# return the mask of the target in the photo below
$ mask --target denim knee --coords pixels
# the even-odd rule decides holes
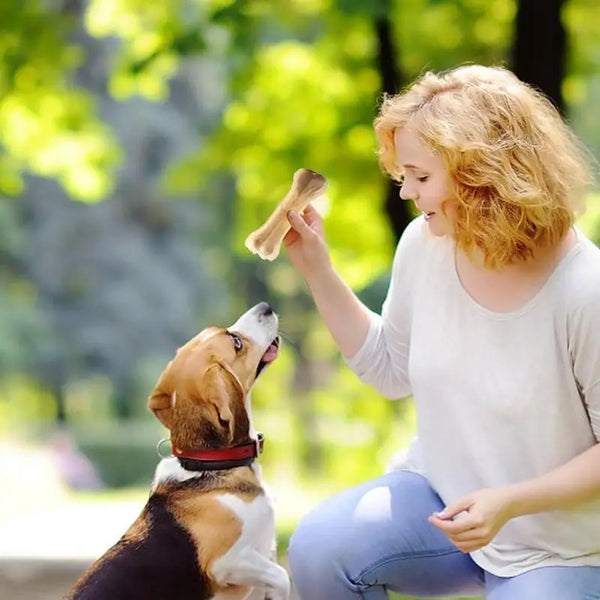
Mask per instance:
[[[331,572],[331,561],[327,559],[328,549],[321,542],[318,528],[312,523],[310,517],[304,517],[298,524],[290,540],[287,552],[289,566],[294,583],[302,589],[307,582],[319,580]],[[318,538],[319,542],[315,543]]]
[[[406,472],[390,474],[345,490],[327,499],[301,519],[291,539],[287,553],[291,574],[299,596],[307,600],[347,600],[367,597],[371,600],[387,598],[385,588],[401,591],[416,589],[426,591],[463,589],[474,581],[480,587],[479,571],[471,559],[458,551],[443,534],[428,524],[427,516],[441,508],[443,504],[424,478],[415,474]],[[442,576],[435,577],[430,576],[439,572]]]
[[[349,592],[354,585],[343,576],[343,570],[339,568],[342,540],[341,532],[327,531],[327,525],[318,521],[317,515],[309,514],[301,520],[291,538],[287,551],[288,562],[294,584],[302,598],[316,599],[327,596],[322,595],[327,589],[331,594],[335,589],[340,599],[343,595],[342,590],[347,589]]]

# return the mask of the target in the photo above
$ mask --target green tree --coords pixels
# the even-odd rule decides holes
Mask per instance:
[[[73,82],[76,71],[85,59],[81,47],[72,37],[76,24],[76,17],[66,7],[36,0],[27,0],[23,2],[3,2],[0,6],[0,46],[3,58],[0,64],[0,192],[15,196],[23,190],[23,172],[32,172],[57,179],[73,197],[94,200],[105,197],[111,187],[110,175],[119,158],[118,148],[110,130],[98,116],[93,95]]]
[[[3,87],[0,115],[6,125],[1,134],[0,185],[6,192],[22,190],[22,174],[29,172],[57,178],[71,196],[87,199],[107,197],[109,188],[131,197],[129,184],[115,176],[114,165],[129,160],[131,149],[123,145],[129,119],[103,120],[118,105],[153,102],[162,109],[173,99],[194,97],[186,109],[197,112],[197,122],[189,128],[199,141],[197,147],[187,141],[175,152],[163,157],[164,137],[159,133],[144,159],[152,189],[150,206],[140,200],[129,207],[145,227],[156,228],[161,212],[159,196],[194,198],[202,208],[202,255],[213,275],[232,291],[234,313],[253,300],[270,298],[281,312],[294,354],[293,366],[296,398],[293,405],[304,439],[316,440],[306,453],[310,464],[324,464],[323,440],[312,434],[317,418],[330,418],[322,396],[342,375],[339,359],[315,312],[302,284],[284,259],[264,264],[244,249],[245,236],[263,221],[290,185],[292,173],[303,165],[325,173],[331,189],[322,203],[333,259],[344,276],[371,306],[378,310],[386,285],[387,271],[395,243],[409,215],[376,164],[372,123],[382,91],[392,93],[427,68],[442,69],[467,61],[510,64],[518,4],[512,0],[380,0],[369,3],[352,1],[188,0],[95,0],[52,4],[33,1],[3,5],[3,27],[0,36],[8,58],[0,65]],[[566,29],[584,31],[569,59],[569,72],[562,89],[569,105],[581,107],[580,123],[592,123],[596,95],[591,77],[596,31],[586,0],[569,0],[562,11]],[[345,381],[339,386],[352,401],[327,400],[344,418],[374,422],[375,440],[393,416],[392,406],[382,402],[388,412],[376,414],[369,391]],[[168,112],[156,112],[155,120],[162,121]],[[39,276],[29,272],[34,289]]]

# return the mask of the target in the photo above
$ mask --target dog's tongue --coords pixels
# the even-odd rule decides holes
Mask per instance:
[[[277,358],[279,349],[278,345],[274,340],[266,351],[261,360],[266,363],[269,363],[273,361]]]

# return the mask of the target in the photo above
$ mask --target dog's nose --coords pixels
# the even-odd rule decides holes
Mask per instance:
[[[271,306],[266,302],[262,302],[258,304],[257,308],[260,315],[268,316],[272,314],[274,312]]]

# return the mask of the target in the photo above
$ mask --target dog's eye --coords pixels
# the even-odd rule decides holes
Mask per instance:
[[[243,342],[241,338],[241,337],[234,333],[229,333],[230,336],[233,342],[236,353],[238,353],[242,350],[243,346]]]

